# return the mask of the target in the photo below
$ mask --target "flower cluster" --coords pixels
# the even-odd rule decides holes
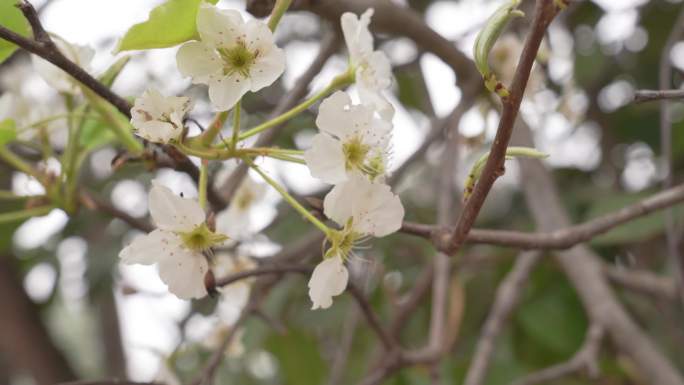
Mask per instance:
[[[177,52],[177,63],[181,74],[192,77],[194,83],[207,84],[210,102],[219,112],[215,121],[200,137],[188,138],[184,123],[192,104],[188,97],[165,96],[154,90],[149,90],[136,100],[131,112],[131,122],[136,134],[152,142],[176,145],[186,153],[204,158],[203,169],[205,173],[209,159],[238,158],[247,163],[297,209],[325,233],[328,247],[323,260],[315,269],[308,286],[314,309],[331,307],[332,299],[346,288],[349,276],[345,263],[354,253],[355,246],[370,237],[382,237],[399,230],[405,211],[398,197],[385,182],[389,157],[394,109],[383,94],[391,86],[391,70],[389,60],[383,52],[373,50],[373,37],[368,29],[373,11],[367,11],[360,17],[346,12],[341,18],[342,29],[349,50],[350,66],[319,99],[344,85],[355,83],[359,98],[356,104],[346,91],[336,91],[320,104],[315,124],[320,130],[307,151],[280,149],[255,149],[253,155],[236,146],[242,137],[239,129],[240,100],[247,91],[257,91],[273,83],[284,71],[284,54],[275,44],[271,30],[262,21],[252,20],[245,22],[237,11],[223,10],[203,2],[198,10],[197,24],[200,40],[185,43]],[[243,241],[251,237],[248,211],[251,205],[263,197],[265,188],[248,177],[234,195],[228,208],[218,213],[208,225],[202,199],[206,200],[206,186],[200,186],[200,201],[175,196],[166,188],[155,183],[150,192],[150,212],[158,229],[127,246],[120,255],[125,263],[158,264],[160,277],[179,298],[199,298],[207,294],[204,275],[210,270],[220,278],[252,266],[253,262],[220,252],[214,255],[214,248],[228,242]],[[270,153],[274,158],[305,163],[314,177],[334,186],[324,199],[324,214],[340,227],[330,228],[311,215],[251,161],[250,156],[261,156]],[[219,311],[232,314],[245,305],[249,291],[248,281],[218,289],[222,294]],[[227,116],[227,109],[233,109],[233,137],[231,142],[213,145],[214,138]]]
[[[344,262],[354,254],[353,247],[368,237],[383,237],[400,229],[404,214],[404,209],[398,196],[392,193],[391,188],[384,183],[387,167],[392,127],[393,109],[381,93],[390,85],[391,72],[388,58],[380,51],[373,51],[373,38],[368,28],[373,10],[368,10],[359,19],[355,14],[345,13],[340,20],[350,55],[350,61],[356,73],[356,84],[362,104],[354,104],[347,93],[338,91],[321,103],[316,123],[321,132],[313,138],[311,147],[304,156],[312,176],[334,186],[324,199],[324,214],[340,226],[340,230],[330,230],[327,239],[330,246],[324,255],[324,259],[315,269],[309,282],[309,295],[313,303],[313,309],[326,308],[332,305],[332,297],[341,294],[347,286],[349,274]]]

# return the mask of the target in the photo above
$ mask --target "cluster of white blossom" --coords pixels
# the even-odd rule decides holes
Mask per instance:
[[[373,51],[373,38],[368,28],[373,10],[368,10],[359,18],[350,12],[342,15],[341,24],[350,55],[350,73],[354,77],[361,104],[354,104],[347,92],[337,91],[320,104],[316,124],[321,132],[313,138],[311,148],[304,152],[304,159],[313,176],[334,186],[324,199],[324,213],[341,227],[325,232],[329,246],[322,262],[316,267],[309,283],[309,293],[314,309],[330,307],[333,296],[340,294],[347,286],[348,272],[344,264],[356,244],[369,236],[382,237],[398,230],[405,213],[399,199],[385,183],[394,110],[382,93],[391,85],[391,70],[388,58],[380,51]],[[250,261],[219,253],[214,256],[213,249],[222,246],[229,238],[240,240],[249,235],[243,232],[249,228],[245,213],[253,201],[263,196],[263,186],[247,179],[227,209],[217,214],[215,228],[211,228],[198,201],[175,196],[165,187],[154,184],[150,192],[150,213],[158,229],[143,237],[137,238],[119,254],[125,263],[158,264],[160,276],[171,292],[184,299],[206,296],[205,275],[209,269],[219,278],[255,265]],[[273,83],[284,71],[284,52],[275,45],[272,33],[266,24],[257,20],[244,21],[238,11],[220,9],[205,2],[198,10],[197,24],[200,40],[186,43],[178,50],[177,63],[181,74],[192,77],[194,83],[207,84],[210,102],[219,112],[234,108],[247,91],[255,92]],[[154,90],[149,90],[135,101],[131,122],[139,136],[157,143],[180,143],[186,134],[183,121],[193,103],[186,97],[166,97]],[[244,306],[250,288],[247,281],[220,288],[225,306]]]
[[[316,123],[321,132],[313,138],[311,148],[305,152],[305,160],[313,176],[334,186],[324,199],[324,214],[342,228],[327,235],[330,247],[324,256],[324,260],[316,267],[309,282],[309,295],[313,303],[313,309],[331,307],[333,296],[341,294],[347,286],[349,274],[344,262],[352,254],[354,245],[369,236],[382,237],[400,229],[404,214],[404,209],[398,196],[392,193],[391,188],[384,183],[386,174],[392,128],[393,108],[382,94],[391,84],[391,72],[389,60],[382,51],[373,51],[373,38],[368,28],[373,11],[368,9],[360,18],[350,12],[341,16],[342,31],[350,54],[350,61],[356,75],[356,82],[361,104],[354,104],[347,93],[339,91],[321,103]]]

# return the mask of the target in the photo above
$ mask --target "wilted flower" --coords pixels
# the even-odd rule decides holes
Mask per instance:
[[[209,267],[203,252],[223,243],[228,237],[223,234],[214,232],[209,229],[205,221],[205,213],[196,200],[183,198],[175,195],[167,188],[154,182],[149,194],[149,204],[150,213],[157,229],[147,235],[137,238],[120,252],[119,257],[127,264],[158,264],[160,277],[169,287],[170,292],[183,299],[200,298],[207,294],[204,282],[204,277]]]
[[[387,163],[390,134],[392,127],[390,122],[374,117],[373,109],[364,105],[353,105],[350,98],[345,92],[338,91],[321,103],[316,123],[321,132],[313,138],[311,148],[305,152],[304,157],[311,175],[327,183],[334,184],[346,181],[353,172],[360,172],[372,179],[384,175]]]
[[[285,59],[283,51],[275,45],[272,33],[266,24],[257,20],[251,20],[245,23],[240,13],[234,10],[224,10],[203,2],[198,11],[197,24],[200,40],[186,43],[177,52],[177,64],[182,75],[192,77],[194,83],[207,84],[209,88],[209,97],[216,110],[229,110],[248,91],[255,92],[273,83],[284,71]]]
[[[77,80],[53,64],[33,54],[32,59],[33,65],[36,71],[50,86],[61,92],[72,94],[77,94],[81,91]],[[59,37],[53,40],[59,51],[67,58],[83,69],[88,71],[90,67],[90,63],[95,53],[93,49],[87,46],[83,46],[69,43]]]
[[[183,131],[183,120],[186,114],[192,107],[192,103],[188,97],[163,96],[156,90],[151,89],[144,92],[142,96],[137,98],[131,111],[131,123],[136,130],[136,134],[152,142],[161,143],[167,143],[172,140],[180,137]]]
[[[391,86],[392,75],[390,61],[382,51],[373,51],[373,37],[368,28],[373,14],[373,9],[369,9],[359,17],[349,11],[341,16],[341,25],[347,47],[349,51],[351,65],[355,68],[356,80],[360,99],[364,104],[371,105],[384,119],[391,120],[394,113],[393,107],[381,93]]]

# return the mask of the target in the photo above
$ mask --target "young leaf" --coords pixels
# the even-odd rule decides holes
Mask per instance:
[[[202,0],[168,0],[154,9],[149,14],[148,20],[132,26],[120,41],[115,50],[117,52],[132,50],[172,47],[197,37],[196,21],[197,11]],[[215,4],[218,0],[208,0],[209,3]]]
[[[17,135],[15,121],[11,119],[6,119],[0,122],[0,146],[3,146],[8,143],[15,139]]]
[[[0,25],[1,25],[13,31],[22,35],[27,35],[29,32],[29,25],[19,9],[15,7],[17,0],[0,0]],[[7,59],[17,48],[14,44],[0,38],[0,63]]]

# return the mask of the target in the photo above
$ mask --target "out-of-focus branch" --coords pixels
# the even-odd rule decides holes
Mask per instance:
[[[666,99],[670,99],[677,100],[684,99],[684,90],[637,90],[634,94],[634,103],[642,103]]]
[[[594,379],[598,377],[599,373],[599,369],[598,362],[601,344],[604,335],[603,326],[596,324],[592,324],[589,328],[582,346],[571,359],[565,362],[552,366],[513,382],[511,385],[534,385],[552,382],[568,375],[580,372],[586,370],[588,377]]]
[[[538,252],[528,252],[518,256],[512,269],[498,286],[495,298],[476,345],[475,352],[465,378],[464,385],[477,385],[485,383],[486,375],[494,350],[496,341],[505,323],[522,296],[524,288],[529,276],[540,257]]]
[[[654,296],[654,297],[663,298],[674,301],[678,300],[679,297],[677,285],[674,279],[669,277],[659,276],[651,272],[643,270],[636,270],[619,267],[620,266],[605,265],[603,268],[605,275],[613,282],[628,289]]]
[[[636,324],[618,301],[606,280],[599,257],[590,249],[583,245],[578,245],[570,249],[558,252],[556,257],[581,300],[592,322],[597,323],[603,327],[617,349],[630,358],[639,372],[651,382],[661,385],[684,385],[684,381],[678,372],[652,341]],[[523,185],[527,204],[539,228],[544,231],[551,231],[568,226],[570,222],[562,204],[551,174],[539,160],[521,160],[521,179],[525,181]],[[516,128],[516,145],[533,146],[531,129],[521,121]]]
[[[0,353],[12,372],[24,372],[34,379],[35,383],[39,385],[51,385],[58,382],[71,380],[77,378],[63,354],[52,340],[39,315],[39,310],[25,292],[21,280],[20,273],[14,264],[15,257],[10,255],[0,255],[0,307],[2,311],[0,318]]]
[[[243,279],[256,276],[291,273],[298,273],[304,275],[310,274],[313,270],[310,266],[291,264],[286,265],[281,265],[263,266],[252,269],[239,272],[216,280],[216,286],[225,286]],[[357,302],[365,317],[369,325],[377,335],[384,347],[388,350],[393,350],[396,345],[391,335],[381,326],[379,318],[373,310],[370,304],[360,290],[351,282],[348,283],[347,290]]]
[[[676,223],[673,210],[667,209],[665,213],[665,227],[668,262],[676,278],[682,302],[684,304],[684,261],[678,245],[682,233],[676,229]],[[673,169],[672,123],[670,103],[668,99],[663,98],[660,102],[660,143],[665,176],[662,183],[663,188],[667,189],[674,184]],[[659,88],[664,89],[672,87],[672,79],[671,50],[679,39],[684,29],[684,7],[682,7],[669,35],[661,54],[659,66]]]
[[[501,175],[505,159],[506,149],[510,140],[523,96],[538,50],[547,28],[556,15],[558,10],[551,0],[538,0],[535,9],[535,14],[531,29],[528,35],[510,87],[510,96],[502,99],[503,108],[496,135],[485,166],[472,194],[466,203],[458,218],[457,224],[445,249],[445,254],[454,255],[465,241],[470,230],[488,194],[496,179]]]
[[[80,202],[90,210],[103,212],[126,223],[132,227],[144,232],[151,232],[154,228],[149,222],[132,216],[116,208],[110,203],[99,198],[85,190],[81,190],[79,197]]]

